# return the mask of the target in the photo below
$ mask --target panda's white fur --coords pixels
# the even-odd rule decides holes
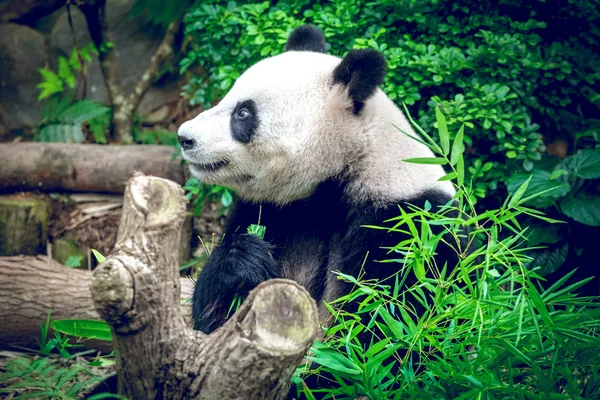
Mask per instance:
[[[353,177],[346,188],[347,194],[358,201],[367,200],[377,203],[410,199],[426,190],[437,189],[452,196],[454,191],[450,182],[437,182],[445,173],[439,165],[420,165],[403,162],[406,158],[434,156],[429,149],[396,129],[415,135],[400,109],[379,88],[366,103],[359,116],[350,115],[352,102],[343,84],[333,84],[333,72],[342,60],[331,55],[302,51],[290,51],[259,62],[242,74],[230,91],[218,105],[182,125],[178,133],[194,139],[197,144],[193,150],[184,152],[184,158],[191,163],[192,174],[205,183],[231,186],[244,199],[256,202],[274,202],[282,205],[311,195],[320,182],[344,172]],[[249,99],[256,103],[259,122],[257,132],[250,143],[244,144],[234,140],[230,132],[231,113],[238,103]],[[193,164],[212,164],[226,159],[230,164],[215,171],[195,168]]]

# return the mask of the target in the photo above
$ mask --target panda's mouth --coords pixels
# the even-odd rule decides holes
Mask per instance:
[[[211,163],[193,163],[193,166],[197,169],[204,172],[214,172],[218,170],[223,167],[227,166],[230,162],[226,160],[222,160],[217,162]]]

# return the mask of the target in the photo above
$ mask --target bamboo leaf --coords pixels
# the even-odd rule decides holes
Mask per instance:
[[[448,131],[447,124],[445,117],[441,111],[437,106],[436,109],[436,118],[438,126],[438,130],[440,137],[440,141],[442,146],[443,154],[446,155],[449,153],[450,148],[449,135]]]

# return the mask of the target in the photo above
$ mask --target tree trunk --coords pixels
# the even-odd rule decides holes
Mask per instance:
[[[83,0],[77,3],[80,9],[84,13],[91,37],[99,51],[100,66],[113,110],[113,117],[112,126],[115,139],[121,144],[133,144],[132,130],[134,113],[142,99],[143,95],[149,90],[153,82],[157,77],[163,64],[170,56],[174,54],[173,45],[181,24],[181,19],[177,19],[168,26],[162,41],[151,59],[147,68],[131,93],[127,94],[124,90],[117,72],[114,43],[110,40],[110,33],[105,16],[106,0]]]
[[[117,371],[121,393],[130,398],[141,399],[167,398],[172,399],[274,399],[285,398],[289,390],[291,375],[316,336],[318,329],[316,304],[305,289],[294,282],[286,280],[273,280],[265,282],[252,291],[240,308],[225,325],[208,336],[193,330],[185,323],[180,307],[177,249],[185,208],[185,198],[180,187],[172,182],[155,177],[137,176],[130,181],[125,192],[122,218],[116,246],[110,257],[95,270],[91,285],[92,296],[97,311],[110,325],[115,346]]]
[[[122,193],[129,178],[137,171],[165,178],[181,184],[185,182],[184,170],[179,159],[173,159],[174,147],[154,145],[115,146],[84,144],[36,143],[5,143],[0,145],[0,192],[29,190]]]
[[[0,196],[0,256],[29,255],[41,254],[46,252],[46,245],[48,236],[49,214],[50,205],[48,201],[31,196],[21,196],[11,195],[9,196]]]
[[[68,268],[45,256],[18,256],[14,257],[0,257],[0,344],[5,345],[38,348],[41,337],[39,325],[44,324],[49,310],[51,310],[51,320],[62,319],[101,319],[94,308],[89,289],[89,284],[92,278],[92,271]],[[104,341],[84,341],[83,346],[108,352],[112,351],[112,343]],[[181,298],[186,299],[192,298],[193,282],[187,278],[181,278]],[[185,316],[189,307],[185,306]]]

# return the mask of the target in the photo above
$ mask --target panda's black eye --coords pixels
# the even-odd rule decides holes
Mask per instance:
[[[245,120],[250,116],[250,112],[246,109],[244,108],[242,108],[237,112],[236,117],[239,120]]]
[[[249,143],[254,135],[256,134],[259,123],[256,103],[252,100],[248,99],[238,103],[232,111],[230,121],[231,132],[234,139],[242,143]]]

